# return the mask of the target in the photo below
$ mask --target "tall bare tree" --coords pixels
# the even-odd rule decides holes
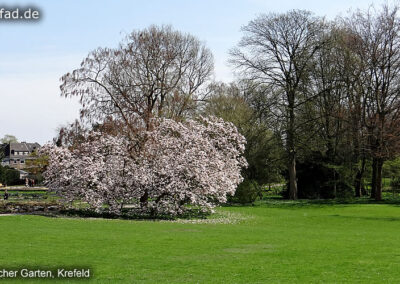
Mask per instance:
[[[140,124],[147,129],[151,127],[151,117],[156,116],[181,117],[193,108],[197,100],[202,100],[202,88],[209,79],[213,71],[213,58],[210,50],[194,36],[176,31],[169,26],[152,26],[141,31],[133,31],[116,49],[100,48],[90,53],[88,57],[83,60],[80,68],[62,76],[61,94],[66,97],[78,96],[82,105],[81,116],[87,118],[92,122],[112,118],[123,121],[131,131]]]
[[[384,4],[379,12],[372,8],[365,12],[359,11],[350,15],[346,21],[351,31],[359,37],[359,44],[355,50],[360,60],[364,70],[360,73],[363,86],[362,90],[365,102],[365,107],[364,126],[368,129],[369,137],[369,150],[373,160],[372,192],[376,200],[381,200],[382,196],[382,172],[383,162],[397,151],[399,140],[398,130],[400,122],[399,118],[400,106],[400,19],[398,15],[399,11],[399,6],[390,7]]]
[[[297,131],[296,112],[298,108],[312,99],[313,95],[308,89],[309,75],[313,65],[313,56],[322,44],[320,35],[323,28],[322,20],[313,16],[310,12],[297,10],[293,10],[284,14],[269,14],[260,16],[242,28],[244,34],[237,48],[231,51],[231,62],[251,81],[270,86],[269,90],[275,91],[266,91],[265,95],[271,97],[271,101],[275,102],[273,107],[279,112],[284,124],[284,135],[288,159],[289,185],[289,199],[297,199],[296,163],[297,137]]]

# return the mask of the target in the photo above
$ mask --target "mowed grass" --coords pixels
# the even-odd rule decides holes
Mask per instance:
[[[228,214],[242,221],[231,224],[213,224],[205,223],[193,224],[164,221],[143,221],[59,218],[25,215],[0,217],[2,244],[0,250],[0,268],[15,267],[55,268],[60,267],[91,267],[95,276],[88,282],[103,283],[295,283],[398,283],[400,278],[400,206],[387,204],[321,205],[291,206],[282,204],[277,206],[234,207],[218,208],[219,214]],[[30,282],[20,279],[9,282]],[[40,280],[31,282],[44,282]]]

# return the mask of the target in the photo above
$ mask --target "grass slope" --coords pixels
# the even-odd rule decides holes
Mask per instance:
[[[0,267],[34,267],[87,266],[93,268],[95,276],[92,281],[98,283],[238,283],[333,283],[353,282],[366,283],[396,283],[400,278],[400,208],[395,205],[376,204],[291,206],[283,204],[279,206],[233,207],[219,209],[220,214],[228,214],[246,219],[234,224],[213,224],[207,223],[193,224],[172,222],[50,218],[39,216],[0,216],[2,245],[0,251]],[[27,281],[9,281],[14,283]]]

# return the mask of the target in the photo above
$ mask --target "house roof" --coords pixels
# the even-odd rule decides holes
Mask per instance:
[[[37,143],[30,143],[22,142],[20,143],[10,143],[10,150],[19,151],[24,151],[31,152],[36,149],[40,147],[41,146]]]

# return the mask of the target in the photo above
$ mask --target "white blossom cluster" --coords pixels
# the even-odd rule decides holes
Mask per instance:
[[[86,202],[97,211],[107,210],[120,215],[124,207],[128,207],[139,212],[156,216],[160,214],[175,215],[183,214],[186,209],[195,207],[206,211],[211,210],[216,203],[226,202],[228,195],[233,195],[238,184],[242,181],[241,168],[247,166],[246,160],[242,157],[246,141],[233,124],[214,117],[202,118],[198,121],[190,120],[179,122],[168,119],[158,119],[152,131],[140,131],[134,138],[121,135],[113,136],[97,132],[91,133],[84,143],[73,149],[51,145],[45,145],[41,151],[49,156],[49,165],[44,175],[48,186],[66,201],[71,202],[78,200]]]

